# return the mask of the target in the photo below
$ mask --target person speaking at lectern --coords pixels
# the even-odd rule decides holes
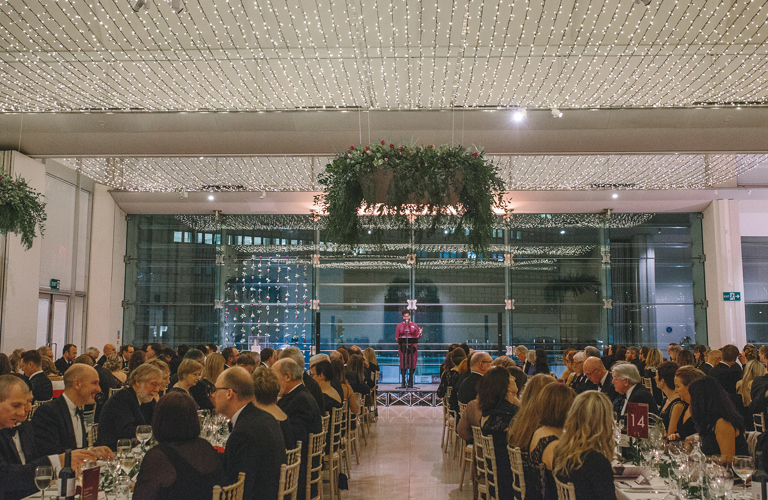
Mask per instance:
[[[402,388],[413,388],[414,375],[416,367],[418,354],[418,341],[422,334],[423,330],[416,324],[410,321],[410,312],[406,310],[402,312],[403,321],[397,325],[396,332],[396,337],[399,347],[398,351],[400,363],[400,368],[402,379]],[[406,380],[406,373],[408,376]]]

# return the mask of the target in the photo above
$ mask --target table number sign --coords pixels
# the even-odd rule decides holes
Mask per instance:
[[[97,500],[99,496],[100,467],[92,467],[83,471],[82,476],[82,489],[81,500]]]
[[[631,403],[627,403],[626,415],[627,419],[627,433],[628,437],[643,438],[648,438],[649,425],[648,418],[649,414],[648,405],[643,403]]]

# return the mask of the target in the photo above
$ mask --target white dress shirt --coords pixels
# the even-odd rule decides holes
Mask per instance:
[[[84,446],[84,438],[82,430],[85,422],[81,422],[80,416],[76,413],[78,409],[71,400],[67,396],[65,392],[62,396],[67,404],[70,414],[77,447],[82,449]]]

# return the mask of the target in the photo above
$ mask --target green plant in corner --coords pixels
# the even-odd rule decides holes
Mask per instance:
[[[39,227],[41,237],[44,231],[44,224],[47,218],[45,211],[45,205],[41,200],[42,194],[29,187],[23,178],[14,179],[9,175],[2,174],[0,178],[0,234],[14,233],[21,237],[21,243],[26,249],[30,249],[36,236],[36,228]]]
[[[411,217],[426,215],[431,217],[430,233],[449,223],[454,228],[453,235],[463,239],[472,251],[479,254],[486,250],[492,239],[494,224],[493,208],[503,208],[503,184],[493,164],[482,151],[471,151],[465,147],[396,145],[383,141],[360,149],[352,146],[346,151],[335,156],[318,179],[324,193],[315,200],[326,215],[325,226],[325,239],[353,249],[360,244],[364,234],[363,222],[359,216],[360,209],[377,217],[385,218],[390,228],[405,229],[412,227]]]

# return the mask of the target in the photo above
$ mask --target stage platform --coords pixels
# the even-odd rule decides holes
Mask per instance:
[[[436,392],[439,386],[438,384],[416,384],[413,389],[408,389],[398,388],[399,384],[379,384],[377,399],[380,406],[437,406],[442,404],[442,400],[436,396]]]

